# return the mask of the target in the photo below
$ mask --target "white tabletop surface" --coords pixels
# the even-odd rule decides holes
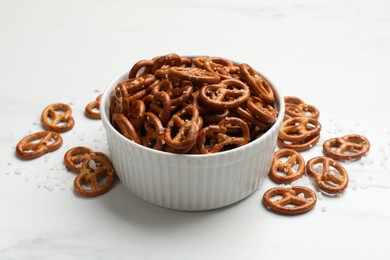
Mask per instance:
[[[386,0],[338,0],[252,1],[248,0],[144,1],[78,1],[74,0],[62,1],[10,1],[0,0],[0,105],[2,113],[0,117],[0,259],[372,259],[388,259],[390,235],[390,122],[388,114],[390,110],[390,2]],[[350,182],[343,195],[335,197],[320,196],[317,205],[308,213],[294,217],[277,215],[266,209],[260,201],[267,188],[278,186],[269,179],[248,198],[232,206],[217,210],[193,213],[168,210],[154,206],[136,197],[119,182],[107,193],[97,198],[82,198],[75,193],[73,186],[74,173],[67,171],[62,161],[63,155],[70,147],[81,145],[109,153],[101,122],[88,119],[83,114],[84,106],[98,95],[118,72],[137,61],[173,52],[183,55],[195,54],[219,56],[251,64],[269,78],[283,95],[297,96],[319,108],[322,133],[320,143],[329,138],[350,133],[364,134],[371,141],[371,151],[362,160],[343,164],[350,176]],[[31,161],[21,161],[14,153],[16,143],[27,134],[41,130],[40,115],[45,106],[57,102],[70,103],[77,125],[70,131],[63,134],[64,144],[59,150]],[[306,160],[323,153],[320,144],[302,154]],[[295,183],[316,189],[306,176]]]

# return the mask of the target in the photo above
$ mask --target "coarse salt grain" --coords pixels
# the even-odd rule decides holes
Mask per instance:
[[[45,184],[44,187],[46,190],[50,191],[54,191],[55,189],[55,185],[53,183],[49,182]]]
[[[94,160],[90,160],[88,164],[89,168],[93,170],[96,170],[97,166],[95,161]]]
[[[25,173],[26,169],[22,167],[17,167],[19,168],[16,168],[14,172],[16,175],[20,175],[24,173]]]

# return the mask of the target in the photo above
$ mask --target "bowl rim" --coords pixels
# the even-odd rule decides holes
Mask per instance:
[[[128,74],[133,65],[129,66],[124,69],[118,74],[115,77],[105,88],[102,94],[100,105],[100,109],[101,119],[104,125],[106,125],[105,130],[106,132],[108,127],[110,131],[120,138],[125,142],[133,146],[146,152],[166,157],[194,158],[209,158],[211,157],[227,155],[231,153],[238,152],[243,149],[245,149],[256,144],[264,139],[274,131],[276,131],[277,126],[283,121],[285,110],[284,98],[281,95],[279,90],[275,88],[271,81],[270,81],[264,76],[256,70],[255,71],[265,79],[270,85],[273,91],[274,91],[276,106],[278,106],[278,115],[277,119],[271,127],[261,136],[255,140],[244,145],[230,150],[215,153],[207,154],[180,154],[157,150],[144,146],[126,138],[113,127],[106,112],[106,108],[109,108],[109,101],[113,88],[121,81],[118,79],[122,78]],[[189,56],[181,56],[184,57],[199,57],[195,55]],[[231,61],[236,64],[241,64],[234,61]]]

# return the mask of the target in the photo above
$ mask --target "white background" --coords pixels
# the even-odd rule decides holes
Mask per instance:
[[[390,236],[390,211],[388,199],[390,195],[390,126],[388,112],[390,108],[390,2],[385,0],[357,1],[340,0],[216,1],[107,1],[47,1],[10,1],[0,0],[0,107],[2,112],[0,122],[0,259],[287,259],[387,259]],[[283,95],[297,96],[319,108],[322,133],[320,144],[302,155],[307,159],[322,154],[321,143],[328,138],[351,133],[364,134],[371,142],[370,154],[360,161],[343,164],[349,173],[350,183],[343,195],[336,197],[320,196],[315,208],[307,214],[291,217],[273,214],[262,205],[261,198],[267,189],[276,185],[269,179],[251,196],[235,205],[219,210],[194,213],[178,212],[155,207],[134,196],[118,182],[110,192],[97,198],[82,198],[73,191],[74,174],[66,170],[62,162],[63,154],[71,147],[81,145],[109,153],[101,122],[88,119],[83,114],[84,107],[99,94],[116,74],[137,61],[174,52],[183,55],[206,55],[219,56],[250,64],[270,79]],[[57,102],[70,103],[76,122],[74,129],[64,134],[64,145],[57,151],[31,161],[20,161],[14,154],[15,144],[28,133],[41,130],[40,115],[45,106]],[[304,177],[296,183],[315,189],[308,178]]]

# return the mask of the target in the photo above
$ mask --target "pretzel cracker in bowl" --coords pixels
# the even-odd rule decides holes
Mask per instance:
[[[275,122],[278,116],[274,103],[275,99],[274,92],[267,80],[247,64],[236,64],[224,58],[203,56],[191,58],[187,57],[183,58],[176,54],[168,54],[168,55],[155,57],[150,60],[142,60],[138,62],[130,69],[129,78],[119,83],[111,93],[110,104],[110,119],[115,128],[126,137],[148,147],[158,139],[164,145],[156,147],[160,150],[176,153],[211,153],[224,151],[240,146],[240,142],[229,142],[217,149],[197,149],[204,143],[203,136],[199,136],[200,130],[213,126],[215,137],[226,138],[228,134],[232,139],[239,138],[244,134],[238,126],[229,127],[227,132],[217,125],[226,117],[239,118],[253,134],[245,144],[254,140],[266,132]],[[156,116],[157,124],[163,126],[165,134],[154,136],[156,140],[150,140],[150,135],[146,139],[146,125],[140,123],[146,113],[152,113]],[[132,129],[132,136],[123,126],[125,120],[128,129]],[[211,138],[210,147],[216,143],[218,138]],[[139,141],[149,139],[149,144]],[[122,118],[119,123],[118,118]],[[206,137],[211,137],[209,133]]]

